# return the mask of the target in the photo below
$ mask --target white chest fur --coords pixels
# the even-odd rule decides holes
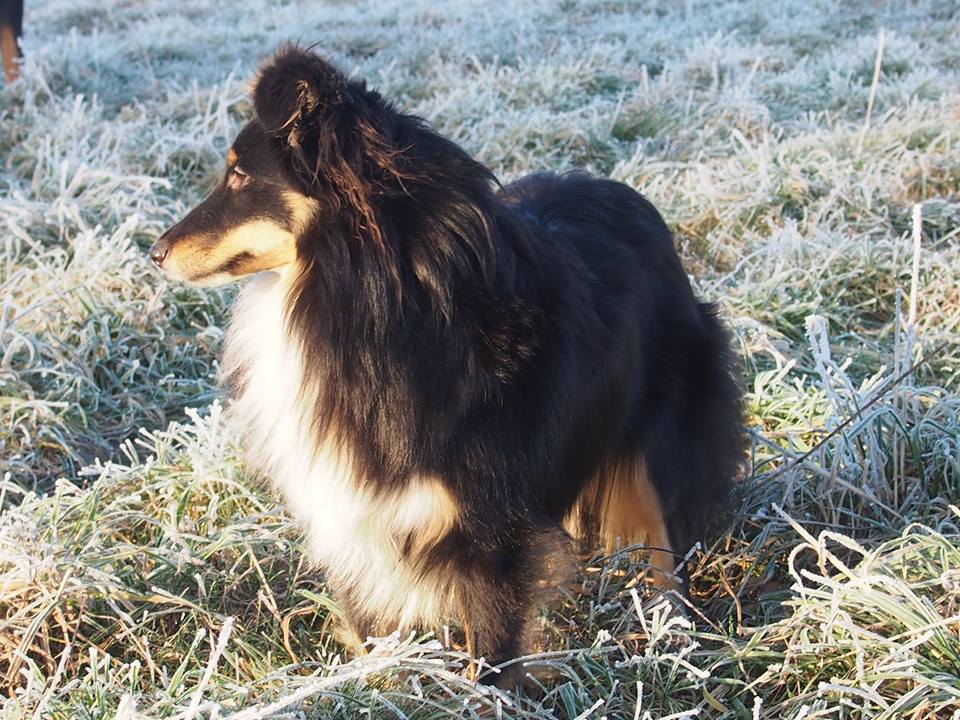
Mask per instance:
[[[311,556],[319,563],[335,586],[350,588],[386,631],[424,623],[435,624],[449,613],[447,588],[439,587],[437,579],[422,578],[407,565],[400,553],[400,541],[412,535],[420,547],[444,535],[456,521],[455,504],[436,478],[412,477],[402,490],[388,493],[372,492],[355,482],[348,449],[335,449],[313,430],[311,419],[320,391],[304,378],[301,344],[288,333],[285,312],[290,277],[271,272],[256,276],[242,291],[234,309],[222,363],[224,378],[241,371],[244,381],[230,407],[231,420],[243,439],[248,463],[268,478],[283,494],[291,511],[304,527]]]

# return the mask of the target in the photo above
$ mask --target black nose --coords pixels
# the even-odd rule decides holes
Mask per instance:
[[[170,249],[170,243],[164,238],[162,237],[152,245],[149,251],[149,255],[154,264],[159,268],[162,264]]]

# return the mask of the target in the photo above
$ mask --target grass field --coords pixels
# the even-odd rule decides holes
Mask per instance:
[[[614,0],[542,2],[280,2],[27,0],[23,81],[0,89],[0,478],[0,718],[531,718],[960,718],[960,18],[953,2],[640,2]],[[300,536],[271,491],[245,474],[218,401],[216,359],[233,290],[201,290],[168,283],[146,262],[145,247],[211,187],[233,135],[251,114],[246,86],[258,62],[286,38],[313,43],[455,139],[507,180],[531,170],[582,166],[633,185],[662,209],[699,294],[720,304],[742,357],[752,444],[750,472],[737,493],[728,532],[693,558],[693,606],[684,617],[643,585],[643,567],[624,557],[596,558],[539,621],[556,679],[523,695],[479,688],[461,677],[464,657],[441,637],[386,638],[361,659],[346,655],[331,637],[329,620],[337,612],[320,575],[303,561]],[[794,461],[874,397],[880,397],[812,456]],[[922,359],[927,362],[892,387],[888,382]]]

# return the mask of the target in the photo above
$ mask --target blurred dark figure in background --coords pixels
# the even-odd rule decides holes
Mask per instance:
[[[8,83],[13,81],[19,76],[19,62],[20,54],[18,42],[22,34],[23,0],[0,0],[0,53],[2,57],[5,78]]]

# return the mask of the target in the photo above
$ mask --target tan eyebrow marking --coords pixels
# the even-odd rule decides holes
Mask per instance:
[[[238,156],[235,150],[232,148],[228,151],[226,159],[228,166],[233,166],[237,164],[238,160]]]

